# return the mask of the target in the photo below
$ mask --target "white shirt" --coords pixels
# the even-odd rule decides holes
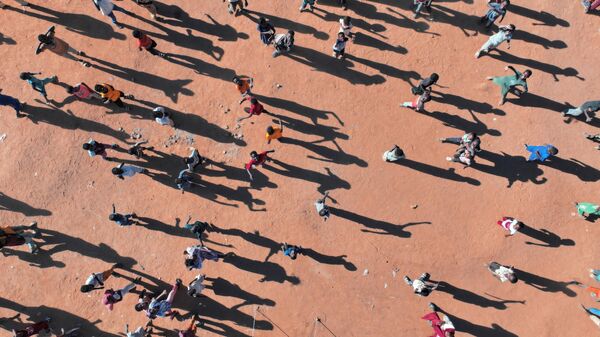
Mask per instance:
[[[131,331],[127,333],[127,337],[144,337],[144,328],[140,326],[135,331]]]
[[[155,118],[155,121],[159,124],[164,126],[165,125],[173,126],[173,121],[167,116],[165,116],[161,118]]]
[[[141,169],[137,167],[128,165],[124,165],[120,168],[124,171],[123,172],[121,175],[125,177],[131,177],[133,176],[137,173],[141,172]]]
[[[85,285],[89,285],[96,286],[101,285],[100,282],[104,282],[102,273],[93,273],[86,279],[85,284]]]
[[[426,284],[422,281],[418,279],[412,282],[412,286],[414,290],[414,291],[419,293],[423,291],[426,287]]]
[[[203,284],[205,277],[203,274],[199,274],[194,280],[193,282],[188,285],[188,291],[194,289],[196,293],[196,294],[200,294],[205,287]]]
[[[504,267],[505,266],[500,266],[499,268],[494,271],[494,273],[498,276],[502,283],[508,280],[508,275],[510,275],[514,273],[512,269]]]
[[[351,23],[347,26],[345,26],[343,17],[339,20],[340,26],[339,32],[343,32],[345,35],[349,35],[349,33],[351,33],[353,26]]]
[[[513,219],[507,219],[502,222],[502,227],[509,231],[510,233],[510,235],[514,235],[518,230],[514,227],[517,225],[518,221],[519,220]]]
[[[94,0],[94,1],[98,6],[100,9],[100,11],[103,15],[107,16],[111,14],[113,10],[114,6],[114,5],[111,0]]]

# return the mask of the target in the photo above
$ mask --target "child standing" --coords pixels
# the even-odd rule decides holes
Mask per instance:
[[[408,276],[404,276],[404,280],[407,284],[413,288],[414,293],[420,296],[426,297],[434,290],[438,287],[439,283],[435,284],[429,281],[430,275],[429,273],[423,273],[419,278],[413,281]]]
[[[243,75],[239,75],[241,76],[235,76],[232,80],[240,94],[241,94],[241,99],[239,103],[243,103],[247,98],[247,97],[251,95],[251,90],[253,87],[254,81],[253,83],[253,78]]]
[[[516,90],[516,86],[522,86],[524,91],[518,91],[519,96],[524,93],[528,92],[527,79],[532,76],[532,71],[528,69],[522,73],[518,71],[513,67],[509,65],[505,67],[505,70],[512,70],[515,75],[496,77],[487,77],[487,79],[492,81],[501,88],[501,99],[498,105],[502,105],[505,103],[507,94],[511,91]]]
[[[282,138],[283,128],[282,122],[279,118],[279,128],[271,126],[267,127],[266,131],[266,135],[267,143],[270,144],[272,140],[276,139],[280,141],[281,136]]]
[[[295,41],[294,39],[295,33],[293,30],[289,30],[286,34],[276,34],[273,40],[273,44],[275,48],[274,52],[272,53],[272,57],[276,57],[280,55],[291,51]]]
[[[431,100],[431,89],[430,87],[426,89],[412,101],[404,102],[401,106],[413,109],[414,109],[419,112],[424,110],[424,107],[425,103]]]
[[[485,25],[485,27],[489,29],[498,18],[500,18],[500,22],[502,22],[506,14],[508,6],[511,3],[507,0],[504,0],[500,2],[488,0],[488,6],[489,8],[487,13],[480,19],[480,23]]]
[[[20,78],[30,84],[33,90],[39,92],[43,96],[46,103],[49,103],[50,101],[47,96],[47,91],[46,93],[45,85],[49,83],[53,83],[55,84],[59,82],[57,76],[53,76],[41,79],[36,78],[34,75],[43,74],[40,72],[34,73],[24,72],[20,73]]]
[[[260,38],[262,42],[266,45],[269,45],[273,39],[276,31],[274,26],[263,17],[259,17],[259,22],[257,25],[257,29],[259,32]]]
[[[499,32],[491,36],[488,40],[475,54],[475,58],[479,58],[482,52],[489,53],[489,51],[497,48],[501,44],[505,41],[507,42],[507,49],[510,49],[510,42],[514,33],[516,28],[512,23],[508,25],[499,27]]]
[[[337,59],[343,59],[345,55],[345,51],[346,43],[348,40],[344,32],[339,32],[336,40],[333,46],[333,56]]]
[[[68,86],[66,90],[67,92],[68,93],[73,95],[80,99],[84,99],[87,100],[94,98],[92,99],[101,99],[101,97],[86,84],[82,82],[81,82],[79,83],[78,83],[74,86]]]
[[[239,118],[238,117],[237,122],[243,121],[242,120],[250,118],[255,115],[257,116],[264,112],[264,113],[268,113],[264,108],[264,106],[260,103],[258,101],[255,97],[249,96],[248,96],[239,103],[241,104],[245,100],[249,100],[251,104],[250,107],[251,108],[247,108],[243,109],[248,113],[248,116]]]
[[[521,228],[523,225],[521,222],[516,219],[509,217],[503,217],[501,220],[497,221],[497,224],[510,233],[505,235],[506,237],[511,236],[518,232]]]
[[[122,227],[126,226],[130,226],[136,223],[137,222],[131,219],[136,218],[138,216],[134,213],[126,214],[124,215],[116,212],[116,209],[114,204],[112,204],[112,212],[109,216],[109,220],[114,222],[120,226]]]
[[[181,279],[176,279],[176,281],[172,288],[168,294],[164,291],[151,301],[145,314],[151,319],[158,317],[169,317],[172,319],[179,315],[179,312],[171,309],[173,301],[175,297],[177,291],[181,286],[182,282]],[[166,296],[166,299],[162,299],[162,298]]]
[[[113,270],[122,266],[119,264],[114,264],[111,268],[103,272],[99,273],[93,273],[86,279],[85,284],[81,286],[80,290],[83,294],[93,290],[104,289],[104,282],[111,276],[120,277],[122,276]]]
[[[274,150],[270,150],[268,151],[264,151],[259,154],[255,151],[250,152],[251,159],[245,166],[245,168],[248,173],[250,177],[250,180],[254,180],[250,170],[255,168],[260,165],[263,165],[267,160],[271,160],[268,156],[269,153],[273,153],[276,151]]]
[[[395,145],[392,149],[385,152],[384,152],[383,156],[383,160],[387,162],[394,162],[399,160],[405,158],[405,156],[403,150],[398,147],[400,146]]]
[[[165,59],[166,54],[155,49],[158,44],[146,34],[138,30],[133,30],[132,34],[135,39],[136,37],[139,51],[143,51],[141,50],[144,49],[151,53],[152,55],[159,56]]]
[[[109,311],[112,311],[115,304],[123,300],[124,296],[136,288],[135,283],[132,282],[123,288],[117,290],[109,289],[105,291],[102,299],[102,303],[106,306]]]
[[[294,260],[296,259],[298,254],[303,254],[302,248],[298,246],[292,245],[288,245],[288,244],[284,242],[281,247],[282,250],[285,256],[287,256]]]
[[[73,55],[81,56],[85,56],[85,53],[82,51],[78,51],[71,47],[64,41],[56,37],[55,36],[55,26],[51,26],[45,34],[38,35],[38,39],[39,43],[36,49],[36,56],[45,50],[48,50],[56,54],[81,63],[84,67],[89,67],[92,65],[90,63]]]
[[[323,194],[322,198],[316,200],[315,205],[314,203],[317,212],[320,217],[325,221],[329,218],[330,214],[330,212],[329,208],[325,203],[327,199],[329,192],[327,191]]]
[[[345,16],[339,20],[340,26],[339,32],[344,34],[347,37],[354,41],[356,35],[352,32],[353,26],[351,22],[351,17],[347,16]]]
[[[112,168],[112,174],[116,176],[120,179],[124,180],[124,177],[133,177],[135,174],[140,173],[148,173],[148,170],[143,168],[131,165],[125,165],[124,163],[120,163],[117,167]]]
[[[126,107],[124,103],[121,99],[121,97],[130,99],[134,99],[133,95],[127,95],[121,91],[117,90],[112,86],[108,84],[105,83],[101,84],[95,84],[94,90],[100,95],[103,100],[104,98],[104,104],[112,102],[116,105],[121,108],[125,108],[126,110],[130,110],[129,106]]]
[[[510,283],[517,283],[518,279],[515,274],[512,266],[508,267],[500,264],[496,262],[492,262],[488,265],[485,265],[489,271],[493,274],[493,276],[500,280],[501,282],[510,281]]]
[[[578,214],[580,217],[587,218],[591,215],[596,216],[600,216],[600,205],[588,202],[577,202],[575,203],[577,210]]]
[[[161,125],[163,126],[167,125],[168,126],[175,127],[175,125],[174,121],[171,117],[170,113],[169,113],[162,107],[158,107],[153,110],[153,116],[156,122]]]
[[[117,149],[118,145],[116,144],[112,144],[112,145],[100,143],[92,139],[91,138],[88,142],[83,144],[82,147],[84,150],[88,151],[88,156],[93,157],[97,155],[100,155],[104,160],[111,161],[111,159],[107,155],[106,149]]]

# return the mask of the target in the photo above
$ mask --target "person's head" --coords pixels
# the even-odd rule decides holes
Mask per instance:
[[[114,221],[116,216],[116,215],[111,213],[108,218],[109,218],[110,221]]]
[[[104,86],[100,84],[97,84],[94,86],[94,90],[97,92],[102,93],[107,93],[108,91],[108,89]]]
[[[531,77],[532,73],[532,71],[528,69],[524,71],[522,75],[523,78],[526,79],[530,77]]]
[[[518,282],[518,278],[517,277],[514,273],[510,273],[509,275],[508,273],[507,279],[513,284],[517,283]]]
[[[51,38],[48,36],[44,34],[41,34],[37,36],[39,42],[42,43],[47,44],[51,42]]]
[[[257,99],[253,97],[253,99],[252,97],[250,101],[251,103],[251,104],[255,105],[259,102],[258,101]]]
[[[260,17],[259,20],[259,25],[263,26],[267,24],[267,20],[263,17]]]
[[[343,19],[343,21],[344,25],[348,26],[351,22],[351,17],[347,16],[346,15]]]
[[[93,285],[89,285],[85,284],[87,285],[82,285],[80,289],[80,290],[82,293],[86,293],[91,291],[95,288],[94,287]]]
[[[344,40],[345,39],[345,35],[344,32],[339,32],[337,37],[339,41],[340,40]]]
[[[158,110],[154,110],[153,113],[153,117],[156,118],[162,118],[164,116],[163,112],[162,112]]]
[[[141,31],[137,30],[133,30],[132,33],[133,37],[138,39],[142,37],[142,35]]]
[[[509,24],[507,27],[508,30],[512,31],[516,30],[516,26],[513,24]]]
[[[83,149],[86,150],[91,150],[92,147],[91,144],[87,143],[84,143],[82,146]]]
[[[274,132],[274,128],[272,126],[268,126],[266,131],[268,135],[272,135]]]
[[[136,154],[136,149],[133,147],[131,148],[129,148],[127,152],[129,153],[127,154],[134,155]]]
[[[319,215],[322,217],[328,217],[330,213],[329,209],[327,208],[329,207],[325,207],[319,211]]]
[[[430,76],[430,78],[435,84],[438,81],[439,77],[440,76],[436,73],[432,73]]]
[[[190,268],[191,269],[193,267],[194,263],[194,258],[192,257],[186,257],[184,262],[184,266],[185,264],[186,268]]]
[[[559,152],[557,148],[553,146],[549,146],[548,149],[548,153],[552,155],[555,155],[559,153],[557,152]]]
[[[23,80],[27,80],[31,78],[31,74],[30,74],[26,72],[22,72],[19,77]]]
[[[117,167],[113,167],[111,171],[113,175],[121,175],[124,171],[121,169]]]
[[[239,85],[241,83],[241,79],[237,76],[234,76],[232,80],[235,84]]]
[[[140,311],[144,310],[144,304],[142,303],[136,303],[134,307],[137,312],[142,312]]]
[[[251,158],[254,159],[258,159],[258,153],[256,151],[252,151],[250,154]]]
[[[446,331],[444,334],[445,337],[454,337],[455,335],[454,331]]]
[[[72,94],[73,94],[74,90],[75,90],[74,87],[70,86],[67,86],[66,91],[67,93]]]
[[[289,30],[287,34],[291,37],[293,38],[295,34],[296,33],[292,30]]]

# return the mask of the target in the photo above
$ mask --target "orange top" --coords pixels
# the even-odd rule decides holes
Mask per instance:
[[[274,130],[275,131],[271,134],[266,133],[266,137],[267,141],[271,141],[272,140],[281,138],[283,130],[280,128],[273,128]]]
[[[120,91],[113,89],[115,88],[108,84],[103,84],[104,87],[108,89],[109,90],[105,93],[100,93],[100,96],[114,102],[116,101],[120,98],[122,93]]]
[[[592,296],[596,297],[596,298],[600,299],[600,288],[596,288],[590,286],[585,289],[590,292]]]
[[[237,90],[242,94],[246,93],[250,88],[250,83],[248,80],[244,79],[240,79],[240,84],[237,84]]]

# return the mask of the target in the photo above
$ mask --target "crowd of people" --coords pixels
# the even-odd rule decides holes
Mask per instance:
[[[144,288],[139,293],[135,311],[144,312],[149,322],[131,331],[126,326],[125,333],[128,337],[147,337],[153,334],[153,320],[162,317],[181,318],[181,313],[173,308],[175,296],[184,284],[182,279],[176,279],[170,288],[155,294]],[[491,37],[475,52],[475,58],[479,58],[506,43],[506,48],[510,49],[511,40],[517,29],[514,23],[496,27],[510,12],[510,0],[487,0],[487,12],[479,20],[484,29],[491,31]],[[99,290],[103,293],[100,302],[109,310],[141,286],[140,277],[120,287],[110,287],[106,284],[124,276],[118,271],[122,264],[114,264],[104,271],[91,273],[79,290],[83,293]],[[187,247],[184,252],[183,266],[190,271],[203,269],[207,260],[216,262],[234,253],[223,254],[204,245],[205,233],[215,229],[207,222],[199,221],[191,222],[191,216],[183,227],[198,240],[198,244]],[[82,82],[66,87],[67,93],[81,100],[96,100],[104,104],[112,104],[118,109],[129,111],[132,107],[124,102],[135,97],[107,83],[99,83],[92,86]],[[53,26],[37,37],[36,56],[47,51],[86,67],[94,66],[85,53],[72,47],[60,37],[60,32]],[[138,174],[153,174],[148,169],[129,164],[107,154],[122,149],[116,144],[107,144],[90,138],[82,147],[90,157],[100,156],[104,160],[118,163],[111,170],[112,175],[120,179],[132,178]],[[260,17],[256,28],[260,42],[273,48],[273,58],[294,51],[295,33],[292,29],[278,34],[277,29],[267,18]],[[28,226],[0,226],[0,248],[26,245],[32,254],[39,254],[39,248],[34,239],[41,237],[37,222],[33,222]],[[468,166],[474,165],[477,153],[481,152],[481,139],[474,131],[438,140],[442,142],[458,146],[454,154],[445,160]],[[508,64],[505,69],[513,74],[486,78],[500,88],[500,105],[504,105],[510,92],[518,97],[528,92],[527,80],[534,74],[530,69],[519,70]],[[251,76],[237,75],[232,80],[240,97],[239,104],[251,104],[243,110],[248,114],[237,119],[238,122],[263,114],[270,114],[253,93],[255,82]],[[182,170],[173,180],[173,186],[184,192],[199,186],[194,177],[207,161],[194,147],[181,164]],[[440,78],[439,74],[433,73],[411,89],[412,98],[400,106],[424,112],[426,103],[431,101],[433,88]],[[351,16],[339,17],[339,28],[332,47],[332,56],[336,59],[344,59],[348,44],[357,40]],[[453,337],[456,329],[448,315],[434,303],[429,304],[431,312],[422,317],[432,325],[436,337]],[[42,95],[47,105],[56,103],[47,95],[46,86],[58,83],[58,75],[42,76],[42,72],[21,72],[20,78]],[[44,331],[52,331],[58,336],[78,336],[79,328],[61,332],[51,328],[52,318],[45,318],[20,330],[13,330],[14,337],[28,337]],[[432,281],[430,273],[424,273],[415,279],[404,275],[404,280],[416,295],[426,297],[440,287],[440,283]],[[169,58],[170,54],[157,50],[158,43],[142,30],[132,28],[131,35],[139,50],[163,58]],[[502,282],[518,283],[519,275],[513,266],[491,261],[485,266],[493,276]],[[131,12],[115,4],[110,0],[92,0],[93,5],[119,29],[124,29],[114,12],[127,15]],[[600,108],[600,101],[589,101],[561,112],[567,120],[583,115],[589,123]],[[558,149],[551,144],[533,145],[525,144],[525,149],[529,154],[528,161],[547,161],[558,155]],[[250,151],[250,159],[244,166],[250,180],[254,179],[253,172],[270,160],[275,150]],[[118,213],[114,203],[107,219],[122,227],[138,225],[141,221],[135,213]],[[19,118],[28,116],[28,105],[12,96],[0,94],[0,105],[12,107]],[[504,217],[496,223],[511,237],[526,228],[522,222],[511,217]],[[154,150],[154,146],[145,141],[139,141],[123,151],[139,160]],[[167,108],[156,106],[152,118],[161,126],[178,127]],[[600,216],[600,205],[588,202],[576,202],[576,208],[579,215],[586,218]],[[314,203],[317,215],[325,221],[332,215],[326,201],[331,198],[326,190]],[[205,274],[198,274],[187,285],[187,294],[193,298],[200,297],[204,288]],[[176,331],[180,337],[193,337],[202,323],[199,313],[193,313],[189,323],[184,329]],[[283,139],[284,127],[280,118],[277,124],[266,126],[266,144]],[[425,10],[430,20],[434,20],[432,9],[433,0],[414,0],[414,18],[421,16]],[[307,252],[300,246],[283,242],[280,247],[282,254],[294,260]],[[382,159],[387,162],[397,162],[405,159],[406,155],[399,145],[395,145],[384,153]],[[247,0],[226,0],[229,13],[238,15],[246,11],[249,5]],[[132,0],[136,4],[146,9],[153,20],[160,20],[160,14],[152,0]],[[299,11],[313,11],[317,5],[317,0],[301,0]],[[600,325],[600,309],[584,307],[585,312]],[[586,12],[596,10],[600,5],[600,0],[583,2]],[[590,277],[600,282],[600,270],[590,270]],[[587,139],[600,143],[600,135],[585,135]],[[587,287],[596,297],[600,295],[600,289]],[[344,0],[339,0],[340,4],[345,10],[349,4]],[[28,6],[27,1],[15,0],[20,6]],[[0,1],[0,9],[8,6]]]

